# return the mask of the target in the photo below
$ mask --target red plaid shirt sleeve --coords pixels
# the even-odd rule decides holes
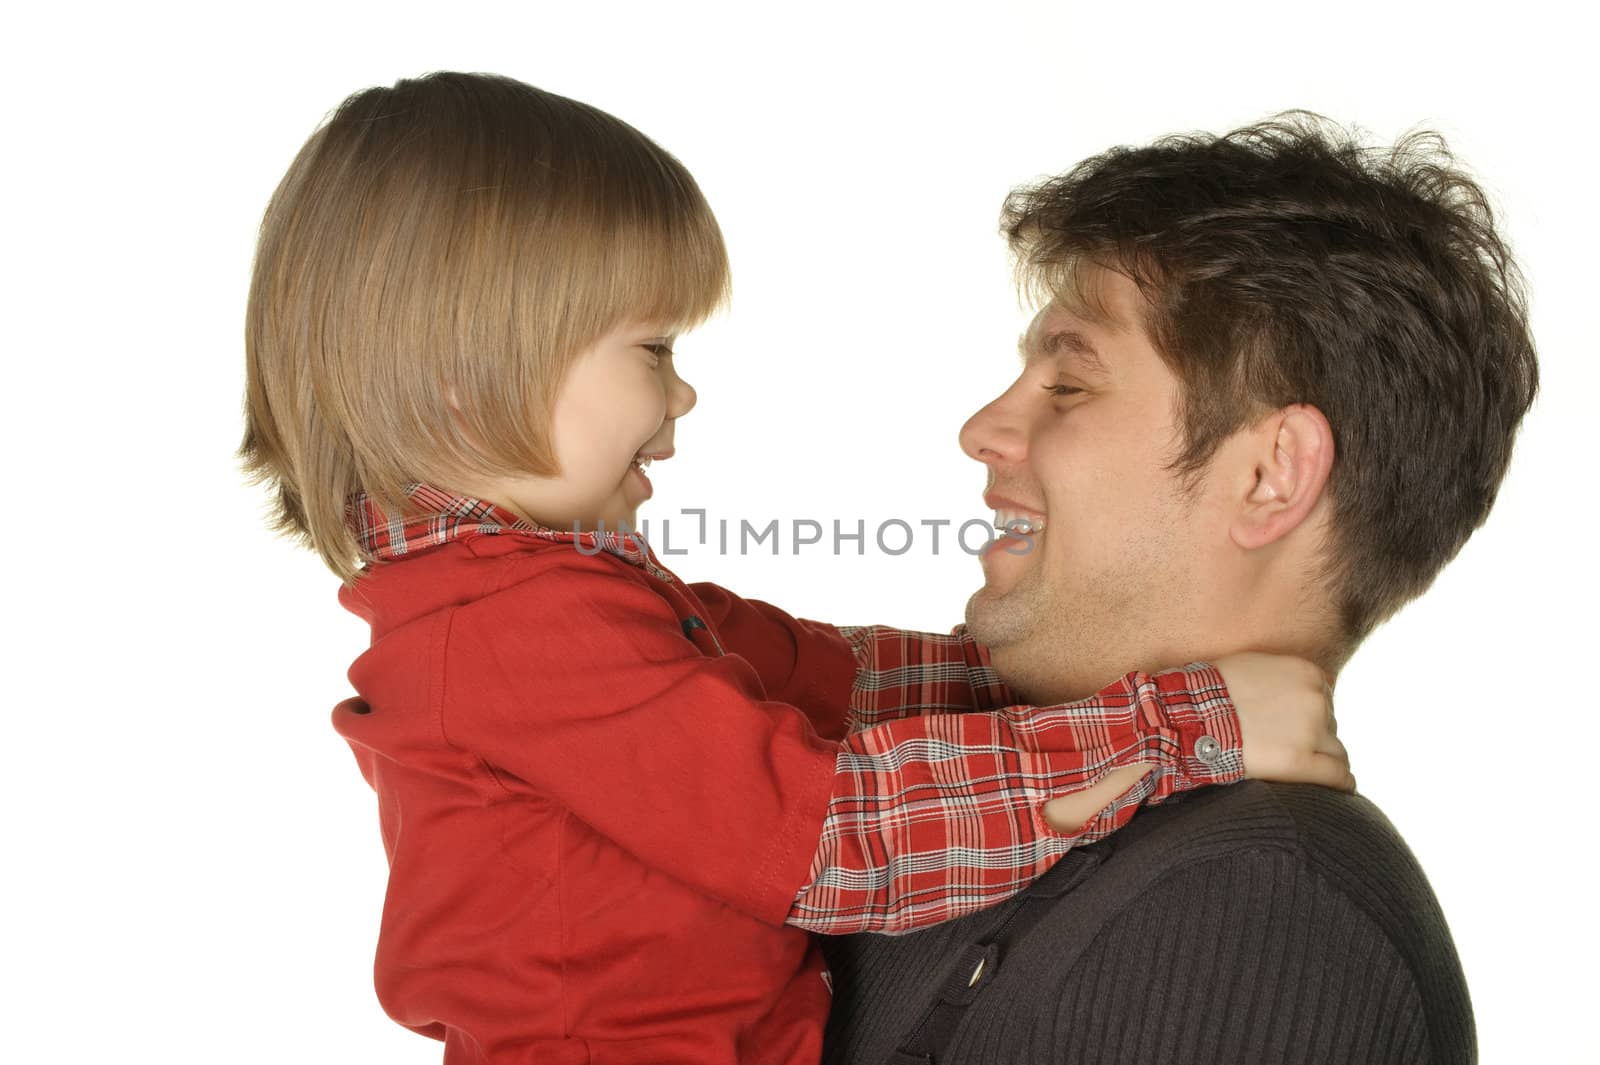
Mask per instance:
[[[1021,705],[1014,693],[997,677],[988,650],[959,625],[947,635],[875,626],[837,628],[851,647],[858,664],[846,724],[850,733],[901,717],[931,712],[956,713]],[[1153,787],[1145,798],[1154,805],[1175,792],[1209,784],[1230,782],[1242,778],[1242,742],[1237,713],[1220,674],[1211,667],[1219,697],[1210,700],[1184,699],[1193,693],[1185,691],[1161,696],[1176,727],[1191,749],[1207,736],[1218,742],[1204,747],[1212,755],[1208,762],[1195,757],[1157,764],[1158,775],[1177,774],[1174,787]],[[1187,670],[1194,673],[1201,664],[1194,663]],[[1065,707],[1041,708],[1054,711]]]
[[[1020,703],[992,669],[987,649],[968,634],[965,625],[958,626],[948,635],[875,625],[837,627],[855,655],[858,667],[846,723],[852,732],[904,716],[933,712],[951,713],[991,709]]]
[[[816,932],[842,934],[866,931],[894,934],[955,918],[1005,900],[1042,874],[1071,847],[1103,838],[1127,823],[1139,805],[1204,785],[1231,783],[1243,777],[1242,745],[1236,711],[1219,672],[1204,662],[1158,673],[1130,672],[1086,700],[1049,707],[1010,705],[984,713],[976,709],[1011,696],[992,672],[982,648],[959,628],[948,637],[875,627],[840,629],[856,651],[860,666],[852,699],[849,735],[837,760],[834,788],[807,884],[797,894],[787,922]],[[1044,823],[1042,809],[1047,800],[1089,787],[1111,769],[1144,761],[1158,767],[1078,831],[1060,834]]]

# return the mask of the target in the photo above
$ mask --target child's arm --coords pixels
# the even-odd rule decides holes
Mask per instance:
[[[714,584],[693,585],[720,630],[725,649],[749,658],[773,697],[801,706],[824,735],[839,736],[912,715],[987,710],[1019,705],[1019,700],[993,671],[988,650],[959,625],[948,636],[878,625],[841,627],[796,618],[765,602],[744,599]],[[1302,733],[1323,727],[1314,714],[1324,703],[1310,674],[1297,683],[1287,669],[1312,666],[1279,656],[1246,654],[1223,658],[1212,664],[1237,704],[1252,708],[1249,715],[1239,710],[1237,732],[1253,739],[1247,775],[1279,780],[1304,774],[1287,760],[1303,757],[1333,735],[1309,740]],[[1139,803],[1156,804],[1181,787],[1166,779],[1174,770],[1151,761],[1124,764],[1043,803],[1044,822],[1053,830],[1075,838],[1098,839],[1124,822]],[[847,713],[841,718],[837,707],[841,673],[837,647],[841,641],[850,648],[855,666]],[[1036,713],[1076,713],[1082,718],[1084,704],[1037,708]],[[1344,766],[1341,750],[1330,757]]]
[[[965,915],[1007,899],[1042,874],[1071,847],[1103,838],[1126,824],[1140,805],[1202,786],[1235,782],[1245,775],[1237,714],[1220,673],[1207,664],[1193,663],[1182,669],[1129,673],[1090,698],[1053,707],[1010,706],[998,711],[903,717],[851,734],[845,742],[822,836],[805,886],[797,894],[787,922],[816,932],[839,934],[867,931],[895,934]],[[1049,826],[1045,804],[1080,794],[1111,771],[1143,763],[1155,766],[1088,822],[1063,833]]]
[[[902,931],[946,920],[1003,900],[1043,872],[1069,847],[1102,838],[1126,824],[1140,804],[1158,804],[1177,792],[1247,777],[1311,783],[1353,791],[1355,783],[1333,725],[1327,676],[1311,662],[1283,655],[1243,652],[1181,669],[1129,673],[1086,700],[1048,707],[1013,705],[993,712],[919,716],[911,700],[893,695],[894,684],[914,684],[918,669],[908,669],[905,656],[879,657],[893,682],[865,683],[857,674],[856,703],[864,692],[892,691],[890,704],[907,709],[849,735],[812,878],[797,896],[789,923],[826,933]],[[993,814],[982,819],[978,836],[939,838],[941,804],[970,807],[973,797],[951,781],[993,786]],[[900,834],[892,861],[877,837],[886,827],[872,822],[891,809],[881,796],[895,791],[917,796],[920,823],[894,826]],[[943,756],[957,767],[937,766],[935,775],[898,751],[906,729],[943,731]],[[1064,728],[1073,734],[1064,747],[1048,756],[1049,769],[1035,770],[1026,759],[1037,741],[1041,746],[1063,747],[1031,732]],[[876,628],[878,647],[930,646],[923,635]],[[933,669],[933,684],[960,683]],[[966,649],[978,648],[962,629],[956,631]],[[1071,751],[1081,752],[1081,772],[1071,762]]]

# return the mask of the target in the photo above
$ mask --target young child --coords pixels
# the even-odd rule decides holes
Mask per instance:
[[[724,301],[728,274],[720,232],[694,181],[677,161],[631,127],[595,109],[499,76],[442,73],[354,94],[307,141],[274,194],[262,224],[248,307],[246,470],[276,487],[276,527],[301,537],[341,578],[340,603],[372,624],[372,643],[349,670],[355,691],[332,715],[376,794],[391,872],[375,964],[379,1000],[396,1021],[444,1041],[446,1062],[805,1063],[817,1061],[830,990],[811,932],[905,931],[1002,901],[1048,869],[1067,849],[1117,830],[1141,802],[1244,777],[1240,718],[1219,670],[1205,663],[1154,674],[1132,671],[1089,699],[1042,709],[1016,705],[971,638],[807,622],[708,584],[684,585],[639,538],[616,534],[652,490],[642,467],[672,454],[674,424],[695,402],[673,365],[672,340]],[[1282,696],[1326,713],[1320,686],[1308,704],[1303,673],[1265,655],[1237,657],[1258,708]],[[1087,796],[1076,832],[1051,829],[1045,806]],[[1106,773],[1155,766],[1138,784],[1105,791]]]

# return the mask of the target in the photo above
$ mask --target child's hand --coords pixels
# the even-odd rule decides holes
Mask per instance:
[[[1239,715],[1246,778],[1311,783],[1354,792],[1355,778],[1350,771],[1347,752],[1337,737],[1329,679],[1317,665],[1295,656],[1250,652],[1221,657],[1213,663],[1222,675]]]
[[[1331,692],[1326,675],[1315,664],[1295,656],[1248,652],[1220,657],[1212,663],[1222,675],[1239,717],[1246,777],[1276,781],[1313,783],[1353,792],[1355,785],[1344,746],[1336,737]],[[1138,762],[1112,770],[1090,788],[1046,802],[1043,813],[1048,824],[1058,832],[1076,832],[1156,766]]]

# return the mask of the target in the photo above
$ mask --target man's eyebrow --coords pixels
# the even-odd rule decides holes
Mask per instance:
[[[1102,377],[1111,377],[1105,362],[1091,342],[1079,331],[1068,329],[1057,329],[1046,334],[1038,347],[1038,353],[1052,357],[1067,354],[1075,356],[1090,371]],[[1024,333],[1019,339],[1018,346],[1019,355],[1025,362],[1029,353],[1028,334]]]

